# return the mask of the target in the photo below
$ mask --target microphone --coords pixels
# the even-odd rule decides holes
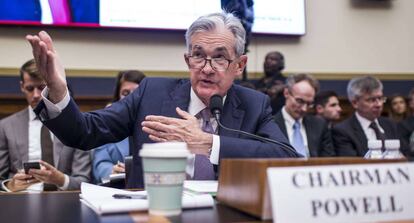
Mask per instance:
[[[243,131],[229,128],[225,127],[220,121],[220,117],[223,109],[223,100],[221,96],[217,94],[214,94],[210,99],[210,110],[214,117],[220,127],[228,131],[236,132],[254,139],[264,142],[268,142],[273,143],[280,146],[284,150],[294,154],[299,157],[302,157],[302,155],[298,154],[294,148],[290,145],[286,143],[277,141],[269,138],[267,138]]]

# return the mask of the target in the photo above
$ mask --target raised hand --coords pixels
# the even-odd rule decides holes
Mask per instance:
[[[40,31],[37,35],[27,35],[26,37],[27,41],[31,44],[32,50],[33,55],[40,73],[44,78],[46,82],[49,92],[48,97],[51,102],[56,103],[60,102],[66,94],[67,89],[67,85],[64,67],[62,65],[58,54],[56,50],[54,49],[53,42],[49,34],[44,31]]]
[[[176,111],[182,118],[182,119],[160,116],[150,115],[145,118],[145,121],[142,122],[142,128],[144,132],[148,133],[150,139],[156,142],[177,141],[181,141],[186,142],[189,149],[191,153],[196,154],[209,155],[210,150],[212,146],[213,138],[212,134],[206,133],[201,130],[198,120],[193,116],[177,107]]]

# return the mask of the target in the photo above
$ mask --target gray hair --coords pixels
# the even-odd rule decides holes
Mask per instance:
[[[207,32],[212,31],[218,27],[218,26],[222,25],[230,31],[232,32],[235,38],[235,53],[237,57],[238,57],[244,54],[245,46],[245,39],[246,33],[240,21],[237,17],[230,13],[224,12],[219,13],[214,13],[199,17],[196,21],[194,21],[188,29],[185,34],[186,42],[187,49],[190,54],[192,46],[191,43],[191,38],[195,33],[202,32]]]
[[[287,79],[286,80],[286,87],[290,90],[292,89],[293,85],[302,81],[306,81],[312,86],[316,94],[319,90],[319,83],[317,79],[313,76],[309,74],[303,73],[298,73],[300,74],[295,74],[289,75]]]
[[[371,93],[376,90],[383,90],[383,86],[381,82],[377,78],[370,76],[363,76],[361,77],[356,77],[350,80],[347,86],[347,90],[348,100],[351,102],[364,94]]]

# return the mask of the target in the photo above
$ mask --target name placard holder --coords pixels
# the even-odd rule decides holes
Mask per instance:
[[[330,165],[318,166],[273,167],[267,168],[267,177],[271,198],[273,221],[279,223],[290,222],[372,222],[398,220],[414,220],[414,163],[381,163],[377,164]]]
[[[370,160],[359,157],[324,157],[322,158],[297,158],[285,159],[270,158],[262,159],[222,159],[220,163],[220,170],[218,192],[216,198],[219,202],[262,219],[267,220],[272,219],[272,211],[267,176],[267,169],[270,167],[301,167],[306,168],[311,166],[334,165],[370,164],[379,163],[407,163],[407,159],[389,159],[385,160],[375,159]]]

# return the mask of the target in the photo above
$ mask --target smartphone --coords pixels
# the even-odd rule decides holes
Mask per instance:
[[[30,168],[31,169],[40,169],[41,167],[40,168],[40,163],[36,161],[37,162],[24,162],[23,165],[24,170],[27,175],[28,173]]]

